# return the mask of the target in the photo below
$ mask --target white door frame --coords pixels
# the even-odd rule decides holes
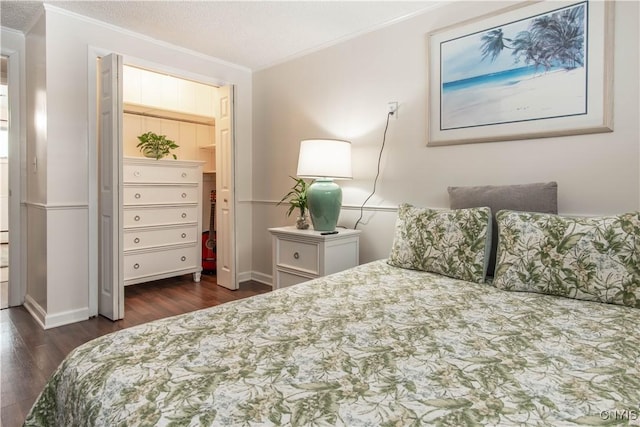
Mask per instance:
[[[20,73],[22,57],[19,50],[7,46],[3,43],[0,53],[8,58],[7,62],[9,110],[10,111],[9,124],[9,226],[10,237],[9,254],[10,263],[9,274],[9,306],[15,306],[23,304],[26,293],[26,209],[22,200],[26,192],[26,130],[22,126],[22,121],[26,114],[26,102],[22,102],[21,95],[25,93],[26,82],[24,77]]]
[[[117,53],[122,55],[124,64],[148,69],[154,71],[170,74],[174,76],[216,86],[233,85],[233,83],[195,73],[128,55],[108,49],[92,46],[88,46],[88,53],[88,137],[89,148],[88,146],[89,206],[89,316],[96,316],[98,312],[98,249],[99,245],[98,234],[98,169],[97,132],[97,59],[111,53]],[[233,147],[233,153],[234,175],[237,168],[237,161],[236,157],[237,148],[234,140]],[[237,242],[237,227],[233,227],[232,234],[234,241]],[[237,249],[233,255],[236,268],[237,269]],[[236,270],[233,275],[236,285],[239,277]],[[237,209],[237,201],[234,196],[234,216]],[[235,115],[235,104],[232,111]],[[234,127],[234,137],[236,132]]]

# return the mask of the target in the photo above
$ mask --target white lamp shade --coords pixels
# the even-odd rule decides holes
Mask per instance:
[[[310,139],[301,141],[297,173],[297,177],[314,178],[352,179],[351,151],[351,142],[341,140],[319,139]]]

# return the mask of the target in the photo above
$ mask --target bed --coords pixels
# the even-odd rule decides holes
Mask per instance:
[[[29,414],[25,425],[341,425],[352,426],[403,425],[589,425],[638,423],[640,406],[640,291],[633,272],[621,279],[622,292],[613,290],[611,265],[602,262],[590,280],[606,272],[604,295],[578,281],[565,289],[558,288],[549,249],[540,253],[546,268],[533,268],[535,255],[514,252],[518,242],[528,250],[537,245],[532,233],[539,222],[557,230],[553,215],[503,211],[497,217],[501,240],[514,242],[498,246],[496,276],[491,283],[486,280],[491,217],[487,208],[432,211],[404,205],[400,208],[395,240],[389,258],[270,293],[122,330],[96,339],[75,349],[54,373]],[[604,223],[628,229],[615,255],[625,257],[627,271],[637,260],[638,241],[626,237],[640,235],[640,217],[637,213]],[[579,255],[588,232],[569,226],[581,239],[563,237],[556,248]],[[526,272],[539,272],[534,281],[517,274],[518,258]],[[526,237],[514,238],[515,230],[527,230]],[[415,234],[416,223],[430,230]],[[587,222],[601,231],[602,222]],[[571,282],[569,271],[563,271],[565,281]],[[522,289],[522,282],[538,289]],[[629,221],[637,227],[630,231],[626,225]]]

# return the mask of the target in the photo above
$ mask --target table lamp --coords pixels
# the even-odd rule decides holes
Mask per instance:
[[[314,230],[320,231],[334,231],[338,220],[342,201],[342,191],[339,185],[335,183],[334,179],[352,179],[351,154],[351,143],[347,141],[326,139],[309,139],[301,141],[298,164],[297,176],[301,178],[314,178],[313,182],[307,189],[307,202]]]

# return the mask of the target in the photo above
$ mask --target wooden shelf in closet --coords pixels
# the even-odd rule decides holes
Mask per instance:
[[[166,109],[160,109],[156,107],[131,103],[124,103],[123,106],[124,113],[134,114],[149,117],[160,118],[180,121],[183,122],[199,124],[210,126],[215,126],[215,119],[212,117],[199,115]]]

